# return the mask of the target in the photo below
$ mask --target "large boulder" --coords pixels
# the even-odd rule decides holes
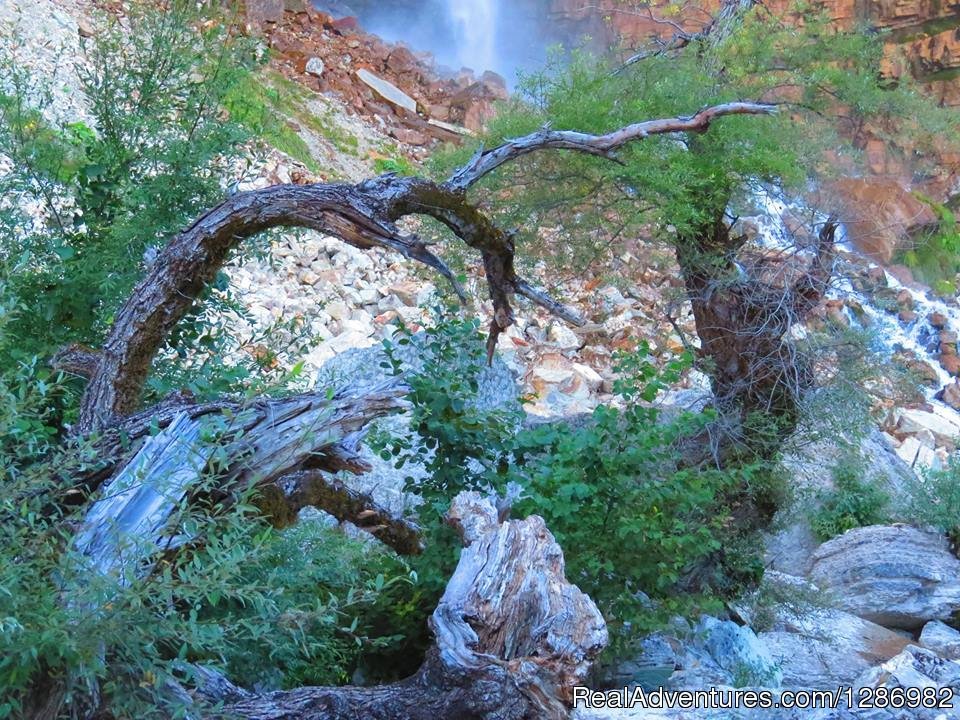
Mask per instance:
[[[920,644],[944,658],[951,660],[960,660],[960,631],[939,621],[931,621],[924,626],[919,638]]]
[[[919,409],[905,409],[900,411],[896,426],[898,432],[911,436],[928,430],[933,435],[937,443],[952,448],[956,446],[957,440],[960,435],[960,426],[955,419],[942,410],[932,412]]]
[[[760,633],[759,637],[781,670],[783,688],[806,688],[827,689],[852,683],[867,669],[896,655],[911,641],[911,637],[890,630],[846,612],[833,609],[808,610],[794,618],[783,612],[772,630]]]
[[[939,695],[935,698],[946,703],[950,707],[924,708],[913,708],[906,710],[882,709],[853,711],[851,717],[866,720],[960,720],[960,705],[956,698],[960,691],[960,663],[945,659],[926,649],[910,645],[895,657],[880,665],[867,671],[856,681],[855,688],[885,688],[889,690],[899,688],[904,691],[911,688],[932,689],[953,689],[952,695]]]
[[[820,588],[834,595],[841,609],[886,627],[917,631],[932,619],[947,620],[960,608],[960,561],[951,553],[947,539],[937,534],[927,533],[906,525],[857,528],[823,544],[814,554],[811,578]]]
[[[781,672],[776,660],[751,628],[726,620],[719,620],[710,616],[704,616],[695,627],[677,661],[680,668],[670,679],[669,686],[676,689],[695,689],[713,686],[759,686],[778,687],[781,680]]]

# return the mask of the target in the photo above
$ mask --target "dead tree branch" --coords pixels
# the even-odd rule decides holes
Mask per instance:
[[[310,393],[280,400],[268,399],[246,404],[222,402],[199,405],[171,402],[132,417],[118,427],[111,427],[97,445],[98,465],[88,476],[72,479],[88,495],[98,490],[99,498],[88,511],[77,539],[80,546],[101,568],[118,564],[128,538],[154,541],[158,547],[167,544],[162,532],[181,500],[203,488],[228,500],[233,493],[253,486],[260,491],[256,500],[267,518],[279,526],[292,523],[300,509],[312,505],[363,528],[402,554],[420,553],[419,529],[404,519],[395,517],[368,497],[350,490],[330,476],[337,471],[363,472],[369,469],[358,457],[357,449],[365,427],[376,418],[406,409],[405,385],[389,382],[358,397],[344,391],[329,398],[326,393]],[[229,466],[212,469],[209,464],[214,451],[229,459]]]
[[[757,4],[759,0],[725,0],[716,16],[712,16],[703,28],[695,32],[690,32],[677,22],[663,18],[656,18],[649,7],[645,8],[647,15],[654,23],[673,27],[675,31],[668,41],[655,40],[656,47],[639,51],[628,58],[612,73],[616,75],[621,74],[630,67],[649,58],[675,52],[695,43],[708,41],[716,46],[728,37],[743,14]]]
[[[705,108],[692,116],[653,120],[633,124],[604,135],[595,135],[571,131],[557,131],[547,128],[518,139],[510,140],[497,148],[486,151],[479,150],[471,160],[448,180],[445,186],[454,190],[466,190],[492,171],[505,164],[530,153],[547,149],[564,149],[616,160],[616,151],[629,143],[656,135],[685,132],[702,133],[707,131],[714,120],[720,117],[739,114],[766,115],[777,113],[777,106],[746,102],[732,102]]]

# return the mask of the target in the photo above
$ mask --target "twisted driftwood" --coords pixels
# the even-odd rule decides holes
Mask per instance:
[[[454,500],[446,518],[459,532],[465,545],[460,561],[429,623],[436,640],[419,672],[405,681],[372,688],[344,687],[329,688],[309,687],[260,695],[241,690],[212,673],[197,693],[198,697],[223,704],[224,716],[264,720],[558,720],[568,719],[574,686],[583,685],[592,662],[607,643],[607,629],[594,601],[565,579],[563,552],[539,516],[500,523],[493,501],[467,491]]]

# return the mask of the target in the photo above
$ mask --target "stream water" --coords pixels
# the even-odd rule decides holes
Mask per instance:
[[[845,303],[844,312],[851,325],[869,331],[874,342],[873,350],[887,360],[902,352],[913,355],[932,370],[936,377],[935,384],[923,388],[931,412],[960,427],[960,412],[938,399],[942,390],[956,380],[940,363],[941,344],[939,330],[930,323],[930,316],[937,314],[946,319],[945,328],[950,331],[960,328],[960,306],[937,297],[930,289],[903,283],[889,271],[859,253],[847,240],[847,233],[842,223],[837,231],[838,247],[852,263],[862,270],[882,275],[883,281],[878,283],[888,298],[906,292],[910,297],[915,318],[904,320],[899,315],[899,307],[880,302],[876,295],[856,287],[849,277],[839,274],[829,294],[832,299],[842,299]],[[826,215],[815,212],[801,202],[789,200],[774,192],[759,190],[753,195],[753,202],[763,213],[753,219],[758,229],[758,240],[763,246],[773,249],[791,249],[796,237],[785,218],[802,218],[814,223],[826,221]]]

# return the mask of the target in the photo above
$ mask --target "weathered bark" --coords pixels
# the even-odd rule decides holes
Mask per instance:
[[[197,696],[224,703],[224,715],[261,720],[560,720],[568,717],[573,688],[584,683],[591,664],[608,641],[605,624],[593,601],[565,579],[563,553],[539,516],[500,524],[494,502],[475,493],[463,493],[454,500],[447,518],[462,536],[465,547],[456,570],[429,623],[437,641],[416,675],[399,683],[372,688],[306,688],[260,695],[243,691],[213,676]]]
[[[750,261],[736,256],[745,239],[734,235],[720,213],[712,223],[677,242],[677,255],[700,341],[699,358],[712,383],[715,402],[727,424],[713,451],[718,455],[740,448],[766,456],[765,446],[776,444],[796,427],[802,396],[814,382],[809,360],[799,353],[787,335],[793,326],[803,321],[822,299],[833,274],[835,222],[831,219],[822,226],[814,253],[805,261],[798,255],[776,259],[765,268],[763,258],[753,267],[736,264]],[[745,422],[770,422],[769,433],[743,431]]]
[[[120,428],[112,428],[96,447],[102,464],[80,481],[88,494],[96,489],[96,479],[113,475],[88,513],[76,536],[77,546],[105,573],[123,563],[140,569],[149,546],[130,549],[130,542],[151,543],[157,548],[170,546],[171,538],[164,535],[169,519],[184,498],[201,491],[229,500],[233,493],[253,486],[260,490],[257,501],[268,518],[279,525],[289,524],[300,509],[309,505],[321,508],[341,520],[350,520],[402,553],[415,554],[421,550],[418,529],[402,518],[397,518],[368,498],[336,482],[328,473],[339,471],[363,472],[369,469],[357,456],[357,447],[365,427],[374,419],[406,408],[404,385],[390,381],[358,398],[345,392],[329,397],[324,393],[312,393],[279,400],[260,400],[248,405],[232,403],[187,404],[171,402],[154,411],[149,421],[143,414],[129,418]],[[213,456],[229,459],[226,465],[211,466]]]

